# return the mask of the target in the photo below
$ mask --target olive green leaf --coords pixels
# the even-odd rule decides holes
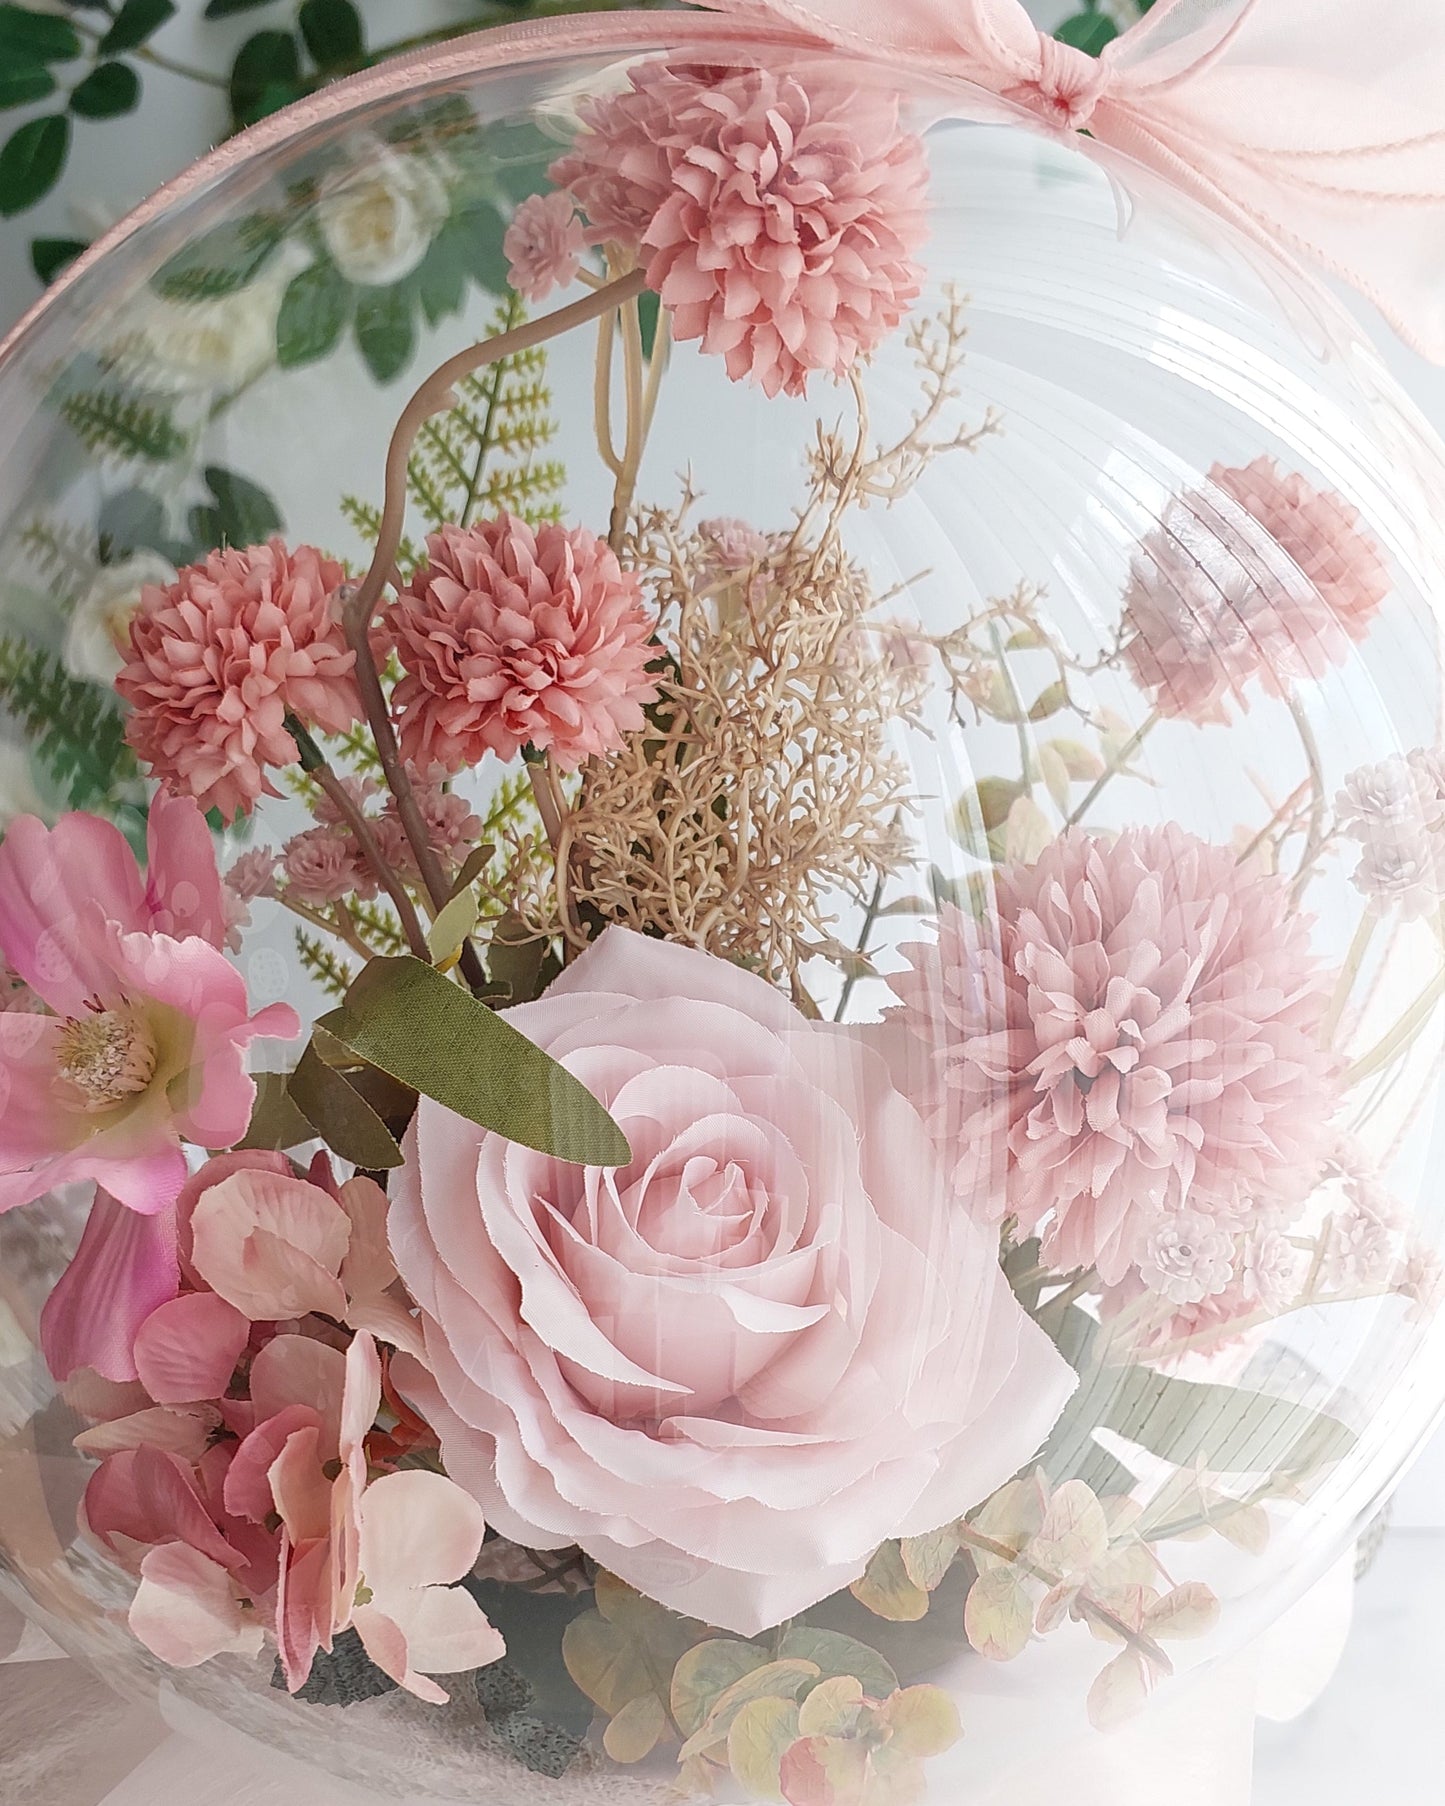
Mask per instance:
[[[619,1166],[632,1159],[626,1137],[586,1087],[506,1021],[430,965],[410,956],[370,960],[355,980],[342,1007],[320,1019],[319,1025],[362,1059],[470,1121],[525,1146],[579,1165]]]

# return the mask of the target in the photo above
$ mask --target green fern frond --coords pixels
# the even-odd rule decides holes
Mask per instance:
[[[365,544],[374,546],[379,535],[381,523],[381,508],[352,495],[347,494],[340,498],[340,513]],[[413,540],[404,536],[398,547],[396,563],[403,580],[409,579],[420,560],[421,555]]]
[[[116,802],[118,790],[140,776],[134,757],[124,741],[124,722],[112,699],[97,686],[71,677],[54,654],[14,638],[0,638],[0,702],[25,730],[41,762],[65,790],[70,808],[84,808]]]
[[[167,411],[118,390],[83,391],[65,398],[60,405],[61,414],[89,450],[99,454],[110,454],[124,461],[170,462],[187,450],[188,439]]]
[[[346,773],[367,776],[380,776],[382,771],[381,762],[369,724],[359,723],[340,734],[324,736],[324,744],[330,764]]]
[[[551,413],[553,398],[546,379],[546,350],[537,347],[498,361],[457,384],[457,403],[447,414],[432,419],[420,430],[407,474],[412,500],[433,530],[448,521],[466,525],[480,514],[493,514],[505,508],[533,522],[560,518],[559,494],[566,480],[563,465],[540,456],[555,439],[557,424]],[[500,306],[489,327],[493,336],[512,330],[526,319],[522,301],[513,294]]]
[[[525,770],[503,779],[488,800],[482,828],[478,837],[479,843],[495,840],[507,827],[519,827],[536,813],[530,781]]]
[[[353,972],[349,964],[322,940],[303,929],[297,929],[295,935],[299,959],[304,969],[330,994],[339,999],[343,999],[352,982]]]
[[[404,954],[410,950],[396,915],[388,908],[374,903],[352,903],[350,913],[363,939],[378,954],[390,956]]]
[[[97,566],[94,533],[69,522],[59,522],[38,519],[28,522],[20,531],[17,538],[39,575],[55,585],[60,600],[71,605],[93,580]]]

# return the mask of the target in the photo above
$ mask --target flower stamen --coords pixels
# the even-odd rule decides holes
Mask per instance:
[[[61,1075],[84,1094],[87,1110],[101,1111],[147,1090],[155,1075],[159,1055],[154,1035],[145,1020],[129,1009],[96,1012],[85,1019],[68,1019],[57,1040],[57,1067]]]

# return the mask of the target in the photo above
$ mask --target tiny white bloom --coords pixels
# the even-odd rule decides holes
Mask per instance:
[[[77,602],[69,622],[62,651],[63,663],[73,676],[109,687],[123,664],[122,651],[132,619],[146,585],[169,586],[178,575],[170,563],[154,551],[144,550],[100,569],[88,589]]]
[[[1212,1218],[1188,1209],[1168,1213],[1150,1234],[1138,1266],[1143,1285],[1181,1307],[1225,1292],[1234,1273],[1235,1237]]]
[[[324,243],[338,269],[350,281],[367,286],[386,286],[403,280],[419,266],[449,212],[448,187],[435,161],[426,154],[403,152],[378,140],[355,146],[353,167],[325,187],[316,204],[316,219]]]

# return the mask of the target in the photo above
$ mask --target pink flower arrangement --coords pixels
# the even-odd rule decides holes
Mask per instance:
[[[242,977],[222,953],[229,919],[208,833],[195,802],[160,798],[149,813],[149,865],[145,878],[119,830],[93,816],[69,814],[52,830],[32,816],[13,821],[0,848],[0,953],[52,1014],[0,1014],[0,1209],[27,1202],[68,1180],[93,1178],[120,1203],[153,1213],[174,1201],[187,1172],[182,1138],[204,1147],[227,1146],[245,1134],[256,1089],[245,1068],[245,1049],[255,1037],[293,1038],[300,1030],[295,1010],[281,1003],[251,1014]]]
[[[508,280],[513,288],[528,301],[540,304],[557,288],[568,286],[577,276],[588,239],[571,197],[562,191],[547,194],[531,196],[520,205],[503,240],[503,253],[509,264]]]
[[[427,540],[427,559],[385,615],[405,673],[395,690],[403,752],[414,764],[451,773],[479,762],[489,752],[508,760],[527,746],[550,753],[565,770],[622,745],[624,735],[644,726],[644,708],[657,694],[646,670],[653,657],[652,626],[636,577],[624,573],[612,549],[585,529],[546,524],[534,528],[508,514],[467,529],[447,527]]]
[[[892,978],[919,1096],[961,1199],[978,1221],[997,1223],[1013,1215],[1025,1234],[1042,1232],[1045,1257],[1062,1271],[1091,1266],[1112,1286],[1137,1267],[1166,1210],[1181,1205],[1229,1223],[1265,1209],[1289,1211],[1318,1175],[1334,1100],[1333,1067],[1321,1035],[1331,984],[1309,949],[1308,925],[1291,906],[1288,882],[1240,868],[1231,849],[1209,845],[1171,823],[1158,829],[1129,829],[1112,840],[1071,829],[1046,848],[1036,863],[998,868],[993,922],[982,926],[950,906],[941,913],[938,941],[906,947],[910,968]]]
[[[356,656],[346,647],[334,600],[345,574],[340,564],[305,545],[289,550],[279,538],[264,545],[218,550],[180,572],[170,587],[146,586],[130,626],[129,656],[115,687],[132,709],[126,736],[148,768],[169,787],[219,811],[226,822],[252,809],[260,796],[277,794],[267,772],[296,762],[298,750],[285,722],[288,714],[325,732],[339,732],[361,717],[353,670]]]
[[[622,1169],[577,1168],[518,1147],[423,1099],[392,1206],[391,1240],[401,1274],[422,1312],[424,1356],[395,1365],[399,1389],[440,1435],[445,1466],[503,1534],[531,1548],[580,1547],[664,1605],[750,1635],[855,1580],[885,1536],[922,1532],[963,1514],[1026,1462],[1046,1436],[1074,1385],[1074,1375],[1010,1296],[989,1237],[951,1205],[923,1126],[871,1050],[843,1031],[807,1023],[773,987],[724,960],[612,927],[538,1000],[507,1018],[590,1086],[630,1137],[634,1160]]]
[[[1125,599],[1126,662],[1159,711],[1201,723],[1228,720],[1227,700],[1247,710],[1246,690],[1256,680],[1269,695],[1284,695],[1300,679],[1317,678],[1346,659],[1353,644],[1363,638],[1390,589],[1390,576],[1383,554],[1350,504],[1261,457],[1243,468],[1212,467],[1207,487],[1177,497],[1138,549]]]
[[[86,1527],[139,1575],[129,1623],[140,1640],[173,1666],[193,1666],[223,1652],[255,1653],[269,1630],[291,1689],[303,1686],[317,1653],[350,1627],[379,1668],[424,1700],[446,1699],[431,1675],[482,1666],[503,1654],[502,1642],[468,1594],[454,1588],[478,1557],[486,1525],[474,1499],[434,1471],[375,1472],[370,1450],[382,1397],[382,1368],[372,1329],[395,1346],[420,1347],[385,1243],[386,1198],[368,1178],[336,1185],[324,1163],[305,1181],[278,1154],[220,1156],[189,1181],[170,1220],[167,1270],[144,1310],[127,1312],[136,1388],[118,1395],[121,1414],[101,1416],[80,1444],[103,1459],[86,1489]],[[49,1348],[57,1351],[116,1296],[116,1278],[83,1245],[49,1324]],[[129,1232],[125,1217],[98,1201],[94,1246],[123,1254]],[[342,1352],[332,1323],[355,1331]]]
[[[769,394],[802,395],[812,372],[843,374],[897,326],[921,291],[922,273],[915,259],[927,233],[927,163],[920,140],[900,126],[897,100],[810,68],[724,70],[649,61],[630,73],[630,91],[583,103],[584,133],[550,173],[586,215],[595,237],[637,255],[671,317],[674,334],[722,357],[733,380],[753,379]]]

